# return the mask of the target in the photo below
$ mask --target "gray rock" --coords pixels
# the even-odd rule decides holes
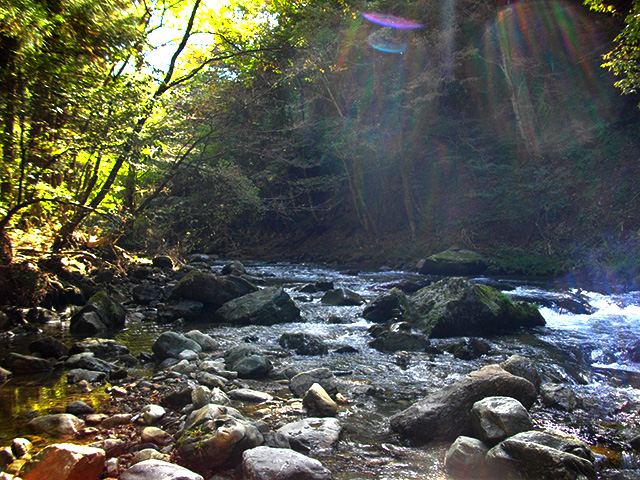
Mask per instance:
[[[474,403],[471,412],[471,420],[474,432],[478,438],[488,445],[492,446],[505,439],[518,433],[531,430],[533,427],[533,422],[528,412],[518,400],[510,397],[487,397]]]
[[[333,374],[328,368],[323,367],[321,368],[315,369],[297,374],[290,380],[289,387],[293,394],[297,397],[302,398],[309,389],[314,383],[318,383],[331,396],[335,396],[339,391],[338,382]]]
[[[27,427],[33,432],[39,434],[44,434],[56,438],[62,439],[75,437],[84,426],[84,421],[73,415],[65,413],[37,417],[31,420],[27,423]]]
[[[445,456],[444,463],[445,471],[448,478],[456,480],[465,480],[490,478],[486,470],[486,464],[485,457],[490,448],[480,440],[465,436],[459,436],[447,451]]]
[[[512,302],[506,295],[487,285],[474,284],[463,278],[455,278],[445,279],[421,289],[410,297],[404,317],[416,329],[432,337],[482,336],[525,327],[545,326],[545,321],[535,305]]]
[[[13,455],[17,458],[24,458],[30,453],[33,448],[32,442],[25,438],[14,438],[11,443],[11,451]]]
[[[141,438],[143,442],[148,443],[152,443],[161,447],[163,447],[169,444],[173,441],[173,436],[160,428],[152,426],[147,426],[142,430],[141,434]]]
[[[140,462],[130,467],[122,473],[119,480],[205,480],[202,476],[185,468],[178,465],[159,460],[150,459]]]
[[[190,414],[185,421],[184,434],[177,440],[176,445],[181,456],[187,463],[195,468],[214,468],[226,466],[235,466],[240,462],[242,454],[245,450],[261,445],[264,440],[262,434],[255,425],[249,422],[236,410],[230,407],[210,404]]]
[[[210,308],[215,309],[220,307],[227,302],[234,299],[253,292],[257,291],[257,287],[248,281],[240,277],[231,275],[225,276],[217,276],[194,270],[181,279],[173,288],[170,298],[175,299],[193,300],[201,302]]]
[[[289,441],[292,448],[303,453],[333,450],[337,445],[339,441],[342,428],[340,423],[337,419],[330,417],[319,418],[315,417],[309,417],[296,422],[289,423],[279,428],[277,432],[284,435]]]
[[[248,274],[246,268],[240,261],[234,260],[224,265],[221,271],[221,275],[231,275],[240,276]]]
[[[323,466],[319,461],[308,457],[292,450],[260,446],[244,452],[242,461],[241,478],[245,480],[329,480],[333,477],[330,471]]]
[[[488,466],[495,477],[507,480],[515,479],[540,480],[593,480],[597,478],[593,462],[593,456],[588,445],[575,439],[553,435],[543,432],[531,431],[518,434],[503,441],[489,451],[486,457]]]
[[[499,365],[508,372],[524,378],[528,380],[539,390],[542,382],[539,373],[535,364],[528,359],[519,355],[513,355]]]
[[[68,368],[77,369],[83,369],[98,372],[102,372],[107,374],[118,369],[115,365],[109,362],[96,357],[93,352],[85,352],[70,356],[65,362],[65,366]]]
[[[348,289],[342,288],[326,291],[322,297],[321,302],[326,305],[339,306],[355,306],[364,304],[364,299],[358,294]]]
[[[242,388],[229,391],[228,396],[230,399],[240,401],[252,403],[261,403],[270,401],[274,398],[270,394],[252,389]]]
[[[109,327],[105,324],[98,313],[94,311],[82,311],[75,314],[73,318],[73,327],[69,329],[74,334],[91,336],[108,331]]]
[[[238,347],[230,350],[226,353],[224,358],[227,369],[237,372],[238,377],[242,378],[257,379],[266,377],[273,369],[273,365],[268,358],[253,347],[248,346],[246,347]]]
[[[130,465],[134,465],[143,461],[152,460],[158,460],[168,462],[170,461],[170,455],[162,453],[154,448],[145,448],[135,452],[129,463]]]
[[[181,334],[174,332],[163,332],[156,340],[152,346],[152,350],[158,360],[162,361],[168,358],[178,358],[181,352],[185,350],[191,350],[197,353],[201,352],[202,349],[198,343]]]
[[[279,345],[284,348],[295,350],[298,355],[324,355],[328,353],[328,347],[319,337],[301,332],[297,332],[295,333],[283,333],[279,340]]]
[[[215,351],[219,349],[218,343],[209,335],[203,333],[198,330],[191,330],[185,334],[185,338],[186,337],[194,341],[199,344],[203,351],[208,352]]]
[[[300,321],[300,311],[291,298],[281,287],[269,287],[229,301],[219,308],[215,313],[221,320],[236,325],[254,324],[259,325],[270,325]]]
[[[183,319],[186,321],[194,321],[202,318],[205,307],[204,303],[192,300],[182,300],[175,303],[161,305],[158,309],[158,321],[161,323],[170,323],[179,319]]]
[[[454,439],[461,435],[471,435],[472,431],[470,412],[474,403],[487,397],[494,396],[509,396],[517,399],[527,408],[531,407],[537,396],[536,388],[528,380],[510,374],[496,365],[490,365],[471,373],[453,384],[431,394],[405,410],[394,415],[390,418],[391,428],[403,436],[427,441],[435,439]]]
[[[201,408],[208,404],[211,397],[211,390],[207,387],[203,385],[199,385],[192,391],[191,396],[193,406],[196,410]],[[211,403],[217,403],[216,401]]]
[[[152,425],[158,422],[162,418],[166,415],[166,411],[163,407],[158,405],[150,404],[142,408],[140,412],[142,419],[146,425]]]
[[[216,388],[220,389],[224,389],[226,384],[226,378],[213,374],[206,372],[201,371],[196,374],[196,379],[200,384],[212,389]]]

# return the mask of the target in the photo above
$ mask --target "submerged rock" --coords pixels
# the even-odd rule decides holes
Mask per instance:
[[[487,397],[494,396],[505,396],[512,397],[518,400],[527,408],[531,407],[537,396],[536,388],[526,379],[512,375],[496,365],[490,365],[471,373],[455,383],[435,392],[403,411],[398,413],[391,417],[390,424],[393,430],[405,437],[428,441],[436,439],[453,439],[461,435],[472,435],[472,426],[470,412],[474,403]]]
[[[47,360],[37,357],[28,355],[24,355],[12,352],[4,359],[2,366],[14,374],[27,374],[48,371],[53,369],[53,364]]]
[[[29,353],[37,353],[39,357],[48,358],[55,358],[57,359],[69,355],[69,347],[59,340],[50,336],[44,336],[28,344]]]
[[[463,278],[456,277],[442,280],[420,290],[409,298],[409,304],[404,318],[412,324],[414,328],[423,332],[431,337],[482,336],[525,327],[545,326],[545,320],[535,306],[528,304],[516,304],[499,291],[486,285],[474,284]]]

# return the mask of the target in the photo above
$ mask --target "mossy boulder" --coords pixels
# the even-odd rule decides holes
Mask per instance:
[[[483,273],[487,268],[487,264],[481,255],[473,251],[462,249],[457,249],[453,248],[430,256],[420,262],[418,267],[419,273],[427,275],[434,275],[457,276],[477,275]]]
[[[545,325],[545,321],[535,305],[523,303],[515,303],[507,296],[492,287],[473,283],[461,277],[453,277],[444,279],[420,290],[410,297],[404,320],[410,322],[413,328],[435,338],[462,336],[482,336],[513,330],[524,327],[528,328]]]
[[[116,330],[124,327],[125,323],[126,311],[118,302],[113,299],[104,291],[99,291],[90,298],[85,306],[70,319],[70,332],[77,333],[94,334],[100,332],[110,330]]]

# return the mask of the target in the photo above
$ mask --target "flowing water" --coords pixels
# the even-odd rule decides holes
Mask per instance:
[[[537,405],[531,410],[537,427],[565,431],[576,435],[595,447],[601,468],[638,468],[638,459],[625,442],[640,433],[637,423],[640,404],[640,365],[627,360],[627,349],[640,338],[640,294],[636,292],[613,295],[582,292],[595,312],[591,314],[575,315],[554,307],[540,308],[547,322],[546,327],[487,338],[492,351],[476,360],[459,360],[449,354],[407,353],[381,353],[369,347],[368,322],[361,317],[363,307],[329,307],[320,302],[320,294],[311,295],[298,292],[301,286],[323,280],[333,281],[335,287],[348,288],[370,301],[390,283],[402,280],[423,281],[424,276],[400,271],[362,272],[342,272],[333,268],[311,264],[265,263],[246,264],[250,275],[260,278],[266,285],[280,285],[294,298],[302,313],[303,322],[266,327],[256,326],[232,327],[216,325],[187,325],[187,329],[197,328],[213,337],[225,348],[250,341],[271,353],[276,370],[294,367],[301,371],[327,366],[340,379],[342,392],[349,402],[338,414],[345,430],[337,451],[318,456],[332,471],[336,480],[377,479],[411,480],[443,478],[443,456],[449,444],[436,442],[425,445],[410,445],[388,432],[388,418],[430,392],[450,383],[485,365],[501,362],[513,354],[520,354],[536,362],[544,381],[569,384],[582,402],[580,408],[568,413]],[[18,378],[0,387],[0,437],[2,442],[21,430],[13,426],[33,410],[56,409],[56,395],[61,405],[74,391],[59,379],[51,386],[34,380],[32,391]],[[321,337],[332,353],[322,356],[301,356],[284,351],[277,342],[284,332],[304,332]],[[149,351],[153,340],[166,326],[132,322],[116,338],[129,346],[133,352]],[[554,297],[558,289],[552,284],[493,280],[492,284],[503,285],[506,294],[519,298]],[[355,353],[334,353],[341,346],[354,347]],[[211,269],[219,270],[220,263]]]

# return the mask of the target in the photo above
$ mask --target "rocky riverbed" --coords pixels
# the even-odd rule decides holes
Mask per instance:
[[[640,396],[638,388],[634,293],[616,297],[613,302],[625,315],[597,317],[603,297],[485,278],[437,277],[388,269],[372,272],[309,265],[224,263],[199,254],[179,268],[167,257],[155,258],[153,264],[131,264],[125,269],[82,270],[65,261],[59,273],[61,295],[47,308],[5,311],[2,366],[5,383],[0,387],[1,437],[0,465],[6,478],[74,478],[167,479],[180,478],[312,479],[561,478],[640,478],[638,466]],[[562,321],[577,322],[563,329]]]

